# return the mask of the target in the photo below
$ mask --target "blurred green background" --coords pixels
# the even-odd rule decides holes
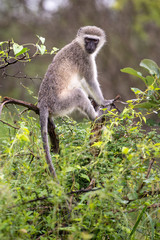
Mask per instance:
[[[81,26],[88,25],[95,25],[104,29],[107,36],[107,43],[97,58],[99,79],[105,98],[113,98],[119,93],[124,101],[125,100],[132,98],[133,94],[129,87],[135,87],[144,88],[142,81],[120,72],[120,69],[129,66],[138,69],[141,59],[148,58],[154,60],[159,66],[160,58],[160,0],[75,0],[0,0],[0,41],[15,39],[13,40],[19,44],[37,42],[36,34],[46,39],[45,45],[49,51],[53,47],[61,48],[72,40]],[[40,83],[53,57],[52,55],[45,55],[34,58],[30,63],[19,63],[0,70],[0,96],[8,96],[30,101],[34,103],[37,102],[29,94],[26,88],[33,90],[33,95],[37,96]],[[18,76],[22,78],[13,77],[13,75]]]

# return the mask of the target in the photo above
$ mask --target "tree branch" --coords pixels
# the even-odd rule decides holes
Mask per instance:
[[[102,189],[103,188],[98,187],[100,188],[92,188],[82,189],[75,191],[68,192],[67,195],[76,194],[80,194],[88,192],[95,191]]]
[[[8,97],[4,97],[0,106],[0,117],[1,115],[2,110],[4,106],[5,105],[10,104],[14,104],[19,105],[25,107],[29,110],[33,111],[37,114],[39,114],[39,108],[35,105],[31,103],[16,99]],[[55,131],[54,123],[50,121],[48,121],[48,132],[50,137],[51,143],[51,148],[54,153],[59,153],[59,139]],[[3,122],[5,124],[10,125],[6,123],[1,120],[1,122]]]
[[[0,123],[1,122],[4,124],[8,125],[8,126],[18,130],[20,128],[15,126],[14,126],[0,119]]]
[[[17,63],[19,61],[24,60],[26,56],[21,56],[23,57],[13,60],[15,61],[9,62],[6,58],[5,61],[4,65],[2,65],[1,64],[0,69],[3,69],[10,65]]]
[[[1,112],[3,108],[4,105],[10,104],[14,104],[26,107],[29,109],[27,110],[31,110],[33,111],[37,114],[39,114],[39,108],[35,105],[31,103],[30,103],[20,100],[8,97],[4,97],[2,101],[2,104],[0,106],[0,115],[1,117]]]
[[[149,163],[149,165],[146,176],[146,179],[148,179],[152,168],[153,164],[155,160],[153,158]],[[139,193],[145,185],[145,182],[143,182],[139,187],[137,191],[137,193]]]

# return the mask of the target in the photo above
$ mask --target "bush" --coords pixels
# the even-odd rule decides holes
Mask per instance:
[[[29,113],[18,119],[15,130],[1,124],[1,130],[6,132],[0,139],[1,146],[0,155],[1,160],[0,171],[0,240],[25,239],[45,240],[52,239],[96,239],[160,239],[159,209],[160,205],[159,198],[160,190],[159,186],[160,178],[159,164],[160,148],[160,135],[153,125],[148,132],[144,130],[147,115],[153,111],[158,115],[159,107],[159,88],[156,81],[160,80],[157,72],[151,72],[151,78],[145,77],[152,82],[146,84],[147,89],[143,92],[134,88],[137,98],[133,101],[129,101],[129,105],[119,115],[115,110],[109,111],[106,115],[105,127],[101,131],[101,137],[96,138],[90,128],[90,123],[86,122],[78,124],[68,118],[63,121],[58,119],[56,123],[60,141],[61,154],[52,154],[52,158],[60,182],[60,186],[50,177],[42,146],[38,120]],[[7,119],[9,113],[4,111],[2,119]],[[146,109],[144,113],[134,108]],[[147,108],[154,100],[155,104]],[[20,110],[16,109],[18,115]]]
[[[132,237],[132,239],[158,239],[160,227],[159,222],[159,215],[158,206],[160,173],[159,170],[159,157],[160,135],[153,130],[147,133],[142,128],[143,115],[132,108],[125,108],[120,116],[114,111],[108,112],[108,119],[100,141],[96,142],[91,148],[90,143],[90,131],[88,123],[78,124],[72,122],[72,125],[66,122],[57,124],[57,128],[60,136],[61,155],[53,155],[53,160],[61,184],[57,185],[51,178],[48,173],[48,169],[43,152],[38,122],[36,119],[28,115],[19,121],[19,130],[15,133],[6,135],[2,142],[1,161],[1,233],[0,238],[5,240],[12,239],[128,239]],[[86,189],[94,178],[95,180],[95,191],[84,192],[80,194],[68,194],[74,190]],[[99,155],[95,157],[92,153],[92,147],[99,149]],[[138,122],[134,122],[135,118],[138,118]]]

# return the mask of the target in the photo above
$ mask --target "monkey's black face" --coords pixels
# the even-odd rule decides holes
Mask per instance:
[[[99,39],[95,39],[86,37],[84,40],[85,42],[85,48],[87,52],[87,53],[92,54],[96,49],[99,42]]]

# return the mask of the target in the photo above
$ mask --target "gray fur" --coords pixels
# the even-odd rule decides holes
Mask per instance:
[[[56,177],[55,171],[52,163],[48,145],[47,128],[48,118],[55,117],[63,115],[67,115],[71,113],[76,110],[83,112],[90,120],[94,121],[99,114],[100,113],[96,112],[89,99],[88,96],[92,97],[98,105],[105,105],[105,101],[106,101],[103,97],[97,78],[97,71],[96,67],[95,58],[98,52],[105,42],[105,34],[103,30],[94,26],[87,26],[79,29],[76,38],[69,44],[60,50],[54,58],[51,64],[50,64],[43,80],[40,87],[38,99],[38,106],[40,110],[40,120],[42,137],[43,141],[44,149],[46,153],[46,158],[49,165],[50,170],[53,176]],[[97,48],[93,54],[88,54],[85,50],[84,42],[84,38],[86,35],[91,37],[93,34],[93,38],[98,38],[99,42]]]

